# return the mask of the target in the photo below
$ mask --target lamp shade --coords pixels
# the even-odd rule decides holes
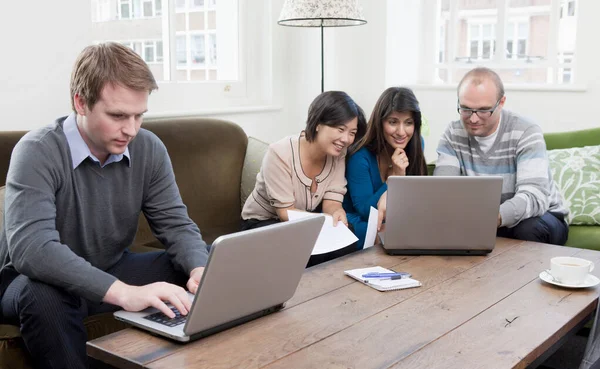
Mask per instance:
[[[362,25],[367,23],[363,16],[357,0],[286,0],[283,6],[278,22],[279,25],[301,27],[337,27]]]

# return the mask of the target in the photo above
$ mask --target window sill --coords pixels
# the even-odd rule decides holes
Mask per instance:
[[[265,105],[263,106],[252,106],[236,107],[224,108],[210,109],[187,111],[166,112],[152,113],[145,114],[145,117],[150,118],[159,118],[182,117],[189,117],[210,116],[231,115],[249,113],[259,113],[280,111],[283,107],[276,105]]]
[[[569,92],[580,93],[587,92],[588,86],[583,84],[565,85],[532,84],[530,85],[518,85],[504,84],[505,91],[523,91],[546,92]],[[408,87],[414,90],[457,90],[458,83],[454,84],[421,84],[409,85]]]

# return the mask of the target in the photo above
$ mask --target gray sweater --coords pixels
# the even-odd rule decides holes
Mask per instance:
[[[6,288],[6,276],[15,274],[12,270],[37,280],[54,285],[93,301],[100,301],[117,278],[104,272],[118,262],[126,248],[132,244],[137,230],[139,214],[143,211],[155,236],[164,244],[175,268],[189,275],[191,269],[207,264],[207,250],[198,228],[188,215],[187,210],[181,199],[167,151],[163,143],[151,132],[141,129],[135,139],[128,145],[131,163],[125,158],[102,168],[89,158],[74,169],[67,140],[62,128],[65,118],[61,118],[52,125],[27,133],[14,148],[6,181],[4,226],[0,234],[0,260],[2,264],[2,287]]]
[[[442,137],[437,150],[438,154],[434,175],[501,176],[503,181],[500,210],[502,226],[513,227],[525,219],[541,216],[548,211],[566,216],[569,210],[564,206],[561,194],[551,176],[544,138],[540,127],[509,111],[503,109],[497,137],[488,152],[483,152],[475,139],[469,136],[460,120],[451,123]]]

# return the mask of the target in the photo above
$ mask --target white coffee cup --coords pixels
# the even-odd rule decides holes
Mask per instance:
[[[553,257],[550,262],[551,266],[550,271],[551,276],[558,282],[570,285],[578,285],[582,284],[587,276],[594,268],[594,263],[585,259],[573,257]]]

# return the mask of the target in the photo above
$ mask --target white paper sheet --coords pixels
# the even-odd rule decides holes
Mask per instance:
[[[378,214],[378,210],[373,207],[370,207],[370,210],[368,222],[366,234],[365,241],[363,248],[368,248],[374,245],[377,234]]]
[[[312,255],[322,254],[340,249],[349,245],[357,241],[358,239],[348,228],[344,223],[338,221],[337,226],[333,227],[333,218],[327,214],[323,214],[326,218],[312,253]],[[320,215],[320,214],[299,211],[288,210],[288,216],[289,220],[295,220],[307,217],[312,217]]]

